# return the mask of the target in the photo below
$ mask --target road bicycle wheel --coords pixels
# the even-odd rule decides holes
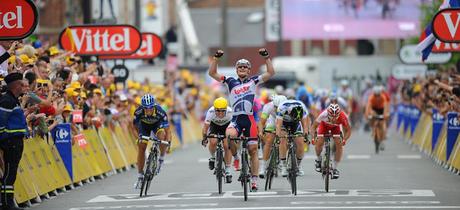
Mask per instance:
[[[222,192],[223,173],[222,166],[223,161],[223,157],[222,150],[219,149],[217,152],[216,156],[217,166],[215,170],[216,170],[216,177],[218,184],[218,193],[221,194]]]
[[[329,184],[331,172],[330,165],[330,150],[329,146],[326,146],[326,151],[324,163],[324,168],[323,175],[325,179],[325,191],[328,192],[329,192]]]
[[[157,150],[154,150],[149,156],[149,160],[150,164],[148,164],[148,168],[150,172],[149,176],[145,179],[147,180],[146,184],[145,191],[144,195],[146,196],[150,186],[151,182],[153,178],[156,174],[158,159],[158,154]]]
[[[289,176],[291,187],[291,193],[295,195],[297,194],[296,180],[297,172],[297,162],[295,154],[295,149],[294,147],[290,149],[290,163]]]
[[[275,173],[277,161],[277,157],[275,149],[275,147],[272,147],[271,152],[270,150],[269,164],[267,168],[266,173],[265,191],[272,188],[271,187],[272,181]]]
[[[144,191],[146,191],[148,179],[149,179],[151,172],[150,170],[152,162],[151,160],[152,158],[152,154],[149,154],[148,158],[147,159],[145,170],[141,186],[140,192],[140,196],[141,198],[144,194]]]
[[[241,180],[243,186],[244,200],[245,201],[247,201],[249,184],[248,181],[248,165],[247,156],[244,152],[244,154],[242,154],[242,158],[241,159],[242,163]]]

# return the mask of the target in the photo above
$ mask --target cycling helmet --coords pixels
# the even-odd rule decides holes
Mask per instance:
[[[340,84],[341,82],[341,86],[348,86],[349,84],[348,80],[344,79],[342,80],[341,80]]]
[[[274,106],[278,107],[280,104],[287,100],[287,97],[283,95],[275,95],[273,98],[273,102]]]
[[[222,97],[218,97],[220,98],[215,99],[213,103],[214,109],[227,109],[228,103],[226,99]]]
[[[338,96],[336,92],[331,92],[329,96],[329,99],[332,100],[337,100],[338,98]]]
[[[338,117],[340,113],[341,110],[338,104],[330,104],[327,109],[328,117]]]
[[[150,94],[145,94],[147,95],[142,96],[141,100],[141,104],[143,108],[147,108],[148,109],[153,108],[154,104],[155,106],[155,101],[154,97]]]
[[[292,120],[296,121],[300,121],[302,119],[304,112],[302,107],[300,106],[296,106],[292,108],[290,114],[290,118],[291,116]]]
[[[377,95],[381,94],[383,88],[381,87],[383,86],[377,85],[379,86],[374,86],[373,89],[373,93]]]
[[[244,59],[241,59],[237,61],[235,65],[237,66],[235,67],[242,66],[248,66],[246,67],[251,68],[251,64],[248,60]]]

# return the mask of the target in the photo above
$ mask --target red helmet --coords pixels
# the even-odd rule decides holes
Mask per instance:
[[[341,111],[341,110],[338,104],[331,103],[328,107],[327,110],[329,118],[330,117],[338,117]]]

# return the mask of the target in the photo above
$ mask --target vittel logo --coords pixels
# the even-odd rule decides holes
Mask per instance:
[[[38,22],[38,14],[37,9],[34,3],[30,0],[2,0],[0,8],[0,40],[8,40],[21,39],[26,37],[34,31]]]
[[[137,51],[141,44],[141,35],[139,31],[132,26],[126,25],[115,25],[103,26],[89,25],[87,26],[70,26],[61,32],[60,43],[64,49],[75,52],[80,55],[122,55],[131,54]]]

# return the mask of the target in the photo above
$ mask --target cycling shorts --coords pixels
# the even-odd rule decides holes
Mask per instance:
[[[228,126],[231,123],[229,122],[223,125],[218,125],[212,122],[211,121],[210,126],[208,132],[210,134],[222,135],[226,135],[226,130]]]
[[[232,120],[228,128],[235,128],[237,132],[238,137],[239,136],[243,133],[244,136],[249,137],[257,137],[257,125],[253,115],[235,115],[237,116],[233,116]],[[249,145],[258,144],[258,140],[250,140],[248,143]]]
[[[378,115],[383,115],[384,113],[384,108],[376,108],[372,107],[372,110]]]
[[[151,136],[152,132],[157,136],[159,132],[163,131],[167,126],[158,123],[150,126],[145,126],[141,125],[139,129],[139,142],[145,141],[147,140],[140,140],[140,137],[143,136]]]
[[[283,120],[283,126],[282,128],[287,132],[293,134],[301,134],[303,131],[302,127],[300,122],[284,122]]]

